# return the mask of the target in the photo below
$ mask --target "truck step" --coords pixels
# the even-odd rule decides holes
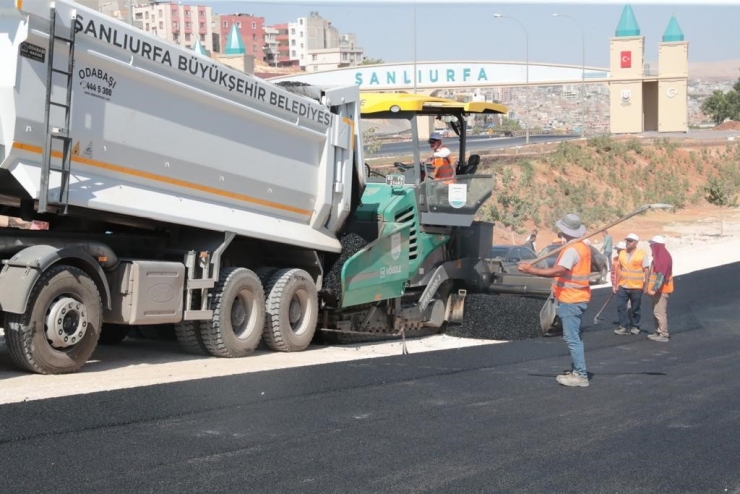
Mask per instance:
[[[190,279],[187,283],[187,289],[209,289],[214,287],[216,280],[214,279]]]
[[[184,320],[207,320],[213,318],[213,311],[209,310],[186,310],[184,313]]]

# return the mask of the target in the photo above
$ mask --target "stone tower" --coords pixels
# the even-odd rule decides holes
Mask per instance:
[[[644,38],[640,33],[640,29],[631,6],[627,4],[624,8],[614,36],[610,40],[610,128],[612,133],[632,133],[644,131],[643,118],[643,93],[642,89],[643,79]]]
[[[676,18],[672,16],[659,45],[658,118],[658,132],[685,132],[689,129],[687,119],[688,113],[688,97],[687,93],[688,67],[688,45],[681,30]]]

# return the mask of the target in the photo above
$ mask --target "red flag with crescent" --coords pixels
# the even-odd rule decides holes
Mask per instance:
[[[631,68],[631,51],[622,51],[621,54],[621,68]]]

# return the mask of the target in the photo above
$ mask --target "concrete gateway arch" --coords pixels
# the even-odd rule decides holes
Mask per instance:
[[[428,92],[444,89],[526,86],[527,78],[527,67],[529,67],[529,83],[534,86],[545,85],[576,84],[581,83],[584,78],[587,83],[608,83],[610,75],[609,69],[596,67],[537,63],[508,62],[502,61],[493,62],[483,61],[432,61],[434,62],[399,63],[352,67],[321,72],[297,74],[269,79],[276,82],[283,80],[299,81],[317,85],[358,85],[361,90],[376,91],[399,91],[416,89],[420,91]]]
[[[644,60],[645,42],[631,6],[627,4],[624,8],[613,37],[610,38],[609,68],[555,64],[490,61],[443,61],[389,64],[354,67],[271,78],[271,81],[289,80],[324,86],[355,85],[366,91],[414,91],[429,94],[445,89],[525,86],[528,79],[531,86],[566,85],[585,83],[606,84],[609,89],[609,128],[612,133],[637,133],[645,131],[672,132],[686,132],[688,128],[688,44],[675,16],[671,17],[658,46],[658,67],[649,67]]]

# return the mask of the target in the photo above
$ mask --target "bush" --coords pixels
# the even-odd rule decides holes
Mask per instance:
[[[711,204],[723,207],[737,207],[737,188],[733,181],[725,179],[717,175],[713,175],[709,177],[704,189],[706,196],[706,200]]]
[[[632,151],[633,151],[638,154],[642,154],[643,150],[642,144],[641,141],[635,138],[633,138],[626,142],[626,146],[627,150]]]
[[[594,148],[599,154],[609,153],[613,152],[617,154],[624,154],[628,148],[623,143],[613,140],[610,136],[604,135],[590,138],[587,141],[587,145]]]

